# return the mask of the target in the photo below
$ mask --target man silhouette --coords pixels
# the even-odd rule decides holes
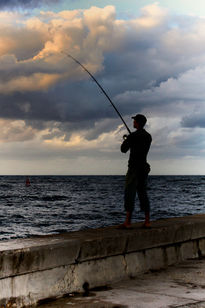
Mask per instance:
[[[144,227],[150,227],[150,206],[149,199],[147,193],[147,178],[150,171],[150,166],[147,162],[147,155],[151,145],[152,139],[151,135],[144,129],[147,120],[145,116],[141,114],[137,114],[137,115],[133,117],[133,127],[136,128],[136,131],[125,137],[123,142],[121,146],[121,152],[125,153],[130,149],[130,154],[128,164],[128,170],[126,176],[124,198],[124,205],[126,212],[126,218],[121,228],[130,228],[132,215],[134,209],[136,194],[137,192],[139,200],[141,210],[145,213],[145,218]]]

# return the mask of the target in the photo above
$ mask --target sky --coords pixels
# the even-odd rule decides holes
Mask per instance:
[[[106,91],[122,115],[130,129],[134,131],[131,116],[142,112],[147,118],[146,130],[151,133],[153,140],[148,158],[152,175],[166,175],[205,174],[205,0],[165,0],[161,1],[139,0],[27,0],[0,0],[0,175],[38,175],[42,174],[55,175],[110,175],[126,174],[129,153],[124,154],[120,152],[120,146],[126,129],[107,99],[85,71],[67,56],[70,54],[77,58],[96,78]]]

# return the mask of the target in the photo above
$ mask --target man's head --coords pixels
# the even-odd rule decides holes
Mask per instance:
[[[134,127],[138,129],[141,128],[143,128],[145,125],[147,121],[146,117],[145,116],[141,114],[138,114],[132,117],[133,120],[134,118]]]

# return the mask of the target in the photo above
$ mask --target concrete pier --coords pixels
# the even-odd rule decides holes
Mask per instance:
[[[134,224],[131,230],[120,230],[116,226],[105,228],[74,232],[63,234],[0,242],[0,305],[11,307],[21,307],[34,305],[40,301],[49,298],[56,298],[74,292],[83,292],[87,289],[95,288],[126,279],[132,278],[150,270],[158,270],[191,258],[205,257],[205,215],[196,215],[186,217],[160,220],[153,222],[151,229],[143,229],[140,223]]]
[[[193,259],[184,261],[172,266],[170,266],[166,269],[155,271],[150,271],[146,273],[137,275],[137,277],[110,284],[104,287],[91,290],[86,296],[79,294],[71,294],[69,296],[45,303],[39,306],[39,308],[66,308],[70,307],[75,308],[205,308],[205,258],[199,259]]]

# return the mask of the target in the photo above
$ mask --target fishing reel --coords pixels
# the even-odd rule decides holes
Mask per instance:
[[[126,135],[127,134],[123,135],[123,140],[125,140],[129,137]]]

